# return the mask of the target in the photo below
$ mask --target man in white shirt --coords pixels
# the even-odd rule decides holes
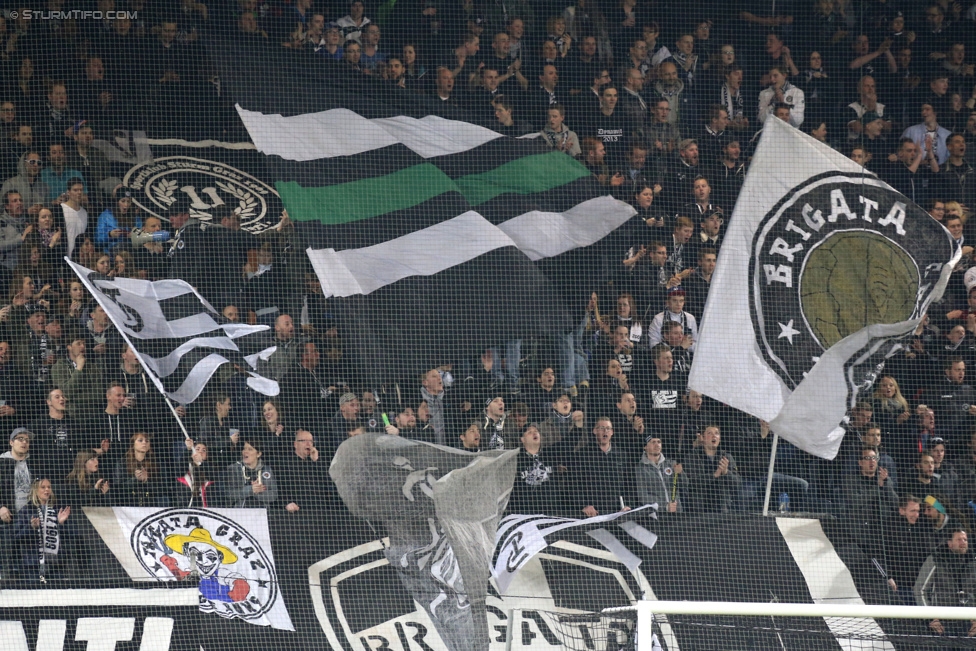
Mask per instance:
[[[78,237],[85,233],[88,223],[88,213],[82,204],[85,200],[83,180],[78,177],[74,177],[67,182],[67,191],[61,197],[62,201],[61,206],[65,220],[67,240],[67,255],[71,257]]]

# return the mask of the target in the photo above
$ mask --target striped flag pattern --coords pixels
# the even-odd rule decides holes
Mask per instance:
[[[223,92],[233,103],[253,143],[265,157],[266,173],[303,238],[310,262],[334,311],[346,324],[348,360],[375,380],[402,379],[432,367],[474,355],[510,340],[566,334],[574,325],[567,301],[589,293],[589,283],[598,282],[587,270],[600,268],[595,247],[635,214],[633,207],[610,196],[581,163],[533,138],[513,139],[467,121],[465,112],[435,98],[398,91],[381,81],[348,74],[344,67],[280,53],[270,61],[231,41],[208,50],[221,74]],[[273,89],[256,82],[265,70],[277,80]],[[326,84],[307,83],[320,74],[329,76]]]
[[[188,405],[198,397],[218,367],[225,363],[231,363],[244,369],[256,368],[258,359],[266,359],[276,350],[268,333],[269,327],[224,322],[217,311],[184,280],[149,281],[138,279],[110,278],[75,263],[66,258],[66,262],[106,313],[114,325],[139,358],[143,367],[162,393],[173,400]],[[249,386],[260,393],[271,396],[278,395],[279,388],[276,382],[253,373],[246,379]]]
[[[605,194],[584,165],[533,140],[506,138],[495,132],[470,123],[433,116],[367,119],[343,108],[289,117],[262,114],[238,107],[238,111],[258,149],[268,155],[275,185],[293,221],[321,223],[321,247],[311,246],[307,252],[328,296],[364,295],[408,277],[433,275],[506,247],[513,247],[534,262],[598,243],[636,214],[632,207]]]

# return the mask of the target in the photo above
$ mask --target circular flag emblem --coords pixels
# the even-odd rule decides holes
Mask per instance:
[[[760,223],[753,245],[750,286],[752,317],[760,348],[770,365],[793,390],[824,352],[839,341],[870,326],[898,324],[920,316],[928,304],[928,297],[940,278],[944,262],[952,257],[954,245],[946,229],[905,197],[871,176],[831,173],[809,179],[780,200]],[[879,332],[877,338],[899,336],[907,332]],[[878,346],[866,353],[876,353]]]
[[[188,206],[191,216],[204,222],[211,221],[214,208],[227,205],[239,214],[242,229],[254,233],[259,233],[276,225],[280,219],[283,206],[280,197],[273,187],[251,175],[229,165],[210,160],[180,156],[160,157],[134,166],[123,177],[124,186],[131,190],[135,204],[150,214],[165,219],[171,207],[179,201]]]

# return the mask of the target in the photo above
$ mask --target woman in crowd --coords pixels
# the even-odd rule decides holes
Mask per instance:
[[[30,276],[35,282],[37,286],[42,287],[48,285],[53,288],[60,287],[59,275],[53,266],[48,263],[44,256],[44,251],[42,247],[35,245],[25,245],[21,246],[19,264],[14,270],[14,276]]]
[[[108,254],[102,254],[97,257],[94,269],[98,273],[110,278],[114,276],[114,269],[112,265],[112,257]]]
[[[66,479],[66,503],[76,507],[93,506],[110,506],[109,493],[111,486],[109,481],[99,473],[99,458],[94,450],[80,450],[76,456],[73,468]]]
[[[63,258],[66,254],[67,248],[66,240],[63,236],[63,229],[61,225],[56,224],[54,214],[50,208],[44,207],[38,211],[36,217],[32,218],[23,233],[23,239],[24,247],[36,247],[40,252],[42,262],[55,270],[63,267]]]
[[[26,275],[18,278],[16,276],[11,284],[11,302],[15,305],[21,305],[26,309],[28,313],[33,313],[39,311],[49,312],[51,308],[51,303],[49,299],[49,294],[51,290],[51,286],[44,286],[38,291],[33,279]]]
[[[117,199],[116,204],[105,209],[98,218],[96,237],[96,244],[103,253],[111,253],[115,248],[128,243],[128,236],[133,228],[142,228],[142,218],[136,214],[131,197],[127,192]]]
[[[402,53],[402,59],[405,69],[405,84],[406,88],[414,90],[422,90],[427,81],[427,71],[424,65],[419,61],[417,49],[416,45],[412,43],[407,43],[403,46]]]
[[[273,456],[291,446],[291,441],[286,432],[291,431],[284,425],[284,414],[280,403],[276,399],[268,398],[262,405],[262,419],[258,427],[260,438],[267,442],[267,450]]]
[[[75,280],[70,283],[67,296],[62,295],[62,298],[57,307],[57,312],[64,320],[66,324],[79,325],[87,321],[88,306],[90,298],[82,283],[78,280]]]
[[[634,193],[630,204],[639,212],[631,221],[635,223],[638,218],[648,226],[653,227],[664,227],[665,223],[664,216],[657,213],[653,207],[653,203],[655,195],[653,186],[646,183],[639,183],[634,186]],[[644,234],[642,231],[639,239],[643,239]]]
[[[113,271],[114,278],[135,278],[140,277],[140,272],[136,269],[132,255],[128,250],[117,250],[113,259],[114,264]]]
[[[233,508],[265,508],[277,499],[277,487],[275,475],[271,467],[265,464],[263,459],[265,447],[258,437],[250,437],[243,442],[240,460],[230,465],[225,472],[222,484],[225,497],[225,506]]]
[[[21,560],[21,570],[27,580],[45,582],[49,579],[63,577],[67,548],[66,544],[67,522],[71,514],[71,506],[57,508],[50,478],[43,477],[34,481],[31,486],[27,505],[18,512],[14,525],[14,538],[17,542]]]
[[[881,376],[873,397],[873,419],[881,428],[884,434],[893,434],[900,429],[902,425],[911,419],[911,413],[908,401],[904,397],[901,392],[898,383],[893,376]]]
[[[150,435],[144,432],[137,432],[131,436],[129,449],[116,467],[114,477],[114,495],[113,504],[121,506],[135,506],[142,507],[165,506],[164,490],[161,485],[159,468],[157,466],[151,446]]]
[[[214,475],[213,467],[208,461],[208,446],[202,440],[195,441],[185,438],[186,451],[178,467],[181,474],[176,477],[177,484],[174,491],[174,499],[176,504],[181,506],[185,505],[189,508],[204,508],[215,505],[213,498],[215,482],[209,478]]]
[[[238,459],[240,454],[240,432],[238,428],[232,426],[230,415],[232,408],[230,396],[224,393],[218,393],[214,398],[213,406],[209,414],[204,416],[199,422],[198,429],[199,434],[196,440],[206,445],[209,459],[219,467],[225,467]]]
[[[94,269],[99,257],[94,243],[91,237],[85,235],[79,238],[81,240],[76,247],[74,254],[76,262],[82,266],[90,269]]]

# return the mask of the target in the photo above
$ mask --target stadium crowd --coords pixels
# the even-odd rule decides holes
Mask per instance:
[[[471,450],[522,448],[509,511],[591,517],[654,502],[667,513],[749,513],[761,508],[773,437],[767,424],[686,388],[717,255],[762,123],[779,118],[845,154],[919,204],[945,225],[965,253],[946,292],[905,347],[890,359],[872,394],[851,411],[840,456],[828,463],[779,442],[772,505],[846,518],[858,546],[878,563],[897,601],[941,604],[959,598],[946,582],[976,511],[976,397],[968,375],[976,362],[976,272],[970,211],[976,206],[975,4],[834,0],[728,3],[578,0],[567,7],[531,1],[417,0],[379,7],[261,0],[214,3],[98,0],[98,11],[132,11],[119,19],[82,21],[64,14],[73,4],[54,0],[39,8],[7,3],[0,25],[0,196],[0,294],[0,414],[11,449],[0,457],[0,545],[3,576],[54,576],[72,543],[72,509],[96,505],[257,507],[289,511],[343,508],[327,474],[329,458],[344,438],[377,431]],[[615,196],[633,204],[639,214],[603,247],[604,268],[572,332],[554,341],[513,341],[400,382],[370,387],[365,370],[345,363],[343,317],[330,308],[288,217],[262,236],[241,231],[238,215],[222,206],[204,223],[176,204],[165,221],[140,212],[111,164],[92,142],[128,127],[216,134],[241,132],[204,52],[229,37],[274,54],[332,59],[331,74],[372,76],[376,94],[422,93],[505,135],[528,136],[579,159]],[[276,351],[258,370],[281,383],[281,395],[263,401],[231,366],[220,369],[204,397],[190,405],[167,405],[107,317],[61,260],[66,255],[108,277],[184,278],[232,320],[269,324]]]

